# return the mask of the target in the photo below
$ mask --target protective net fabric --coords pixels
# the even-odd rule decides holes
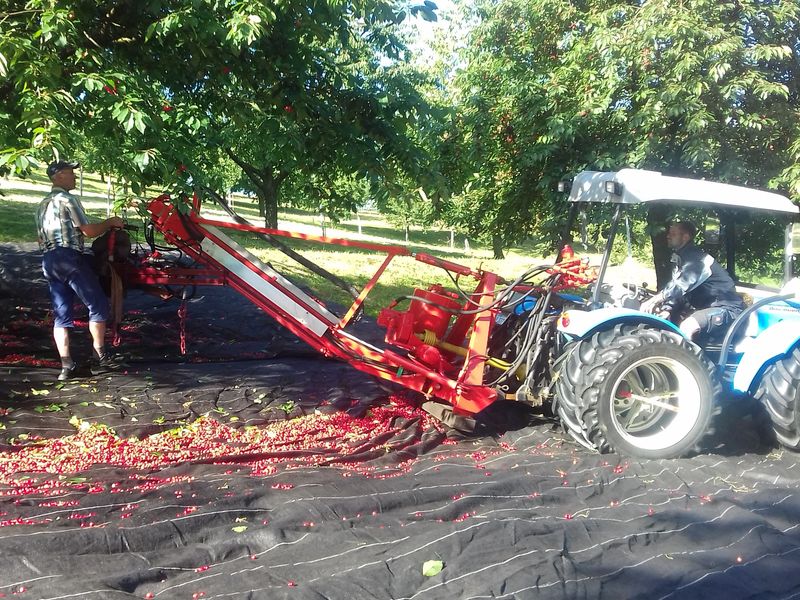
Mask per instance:
[[[459,439],[416,406],[416,399],[340,363],[323,359],[233,292],[223,289],[203,289],[188,303],[187,356],[179,356],[178,305],[131,290],[121,331],[124,362],[116,371],[57,387],[58,362],[51,341],[46,287],[39,278],[38,257],[30,247],[2,246],[0,266],[0,595],[24,598],[670,598],[791,598],[800,594],[800,496],[796,457],[765,442],[763,418],[748,407],[731,406],[720,425],[715,453],[688,459],[647,462],[593,454],[569,441],[549,422],[491,437]],[[76,330],[72,346],[88,358],[89,339]],[[365,335],[380,335],[369,322],[363,323]]]

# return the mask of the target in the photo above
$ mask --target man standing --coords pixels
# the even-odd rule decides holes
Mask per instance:
[[[92,336],[95,362],[105,366],[109,361],[105,346],[106,321],[109,314],[108,301],[84,251],[84,236],[96,237],[115,227],[122,227],[124,223],[120,217],[112,217],[99,223],[90,223],[78,198],[68,192],[75,188],[76,178],[74,170],[80,163],[59,160],[51,163],[46,170],[53,186],[51,192],[41,201],[36,213],[39,246],[44,252],[42,262],[43,273],[48,282],[54,311],[53,336],[63,366],[57,380],[64,381],[76,376],[77,365],[70,355],[69,329],[73,327],[73,303],[76,296],[85,304],[89,312],[89,329]]]
[[[745,308],[742,298],[736,293],[735,283],[727,271],[708,254],[693,243],[697,229],[691,222],[676,222],[668,228],[667,243],[672,252],[673,273],[672,279],[663,290],[642,305],[642,310],[667,316],[688,303],[696,310],[679,324],[681,330],[691,340],[706,341],[717,333],[725,330]]]

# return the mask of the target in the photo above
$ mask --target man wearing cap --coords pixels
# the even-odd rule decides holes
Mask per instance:
[[[80,166],[77,162],[59,160],[51,163],[46,170],[53,186],[51,192],[41,201],[36,213],[36,220],[39,245],[43,252],[42,266],[44,275],[48,281],[53,305],[54,317],[53,336],[63,366],[57,380],[64,381],[76,376],[77,366],[70,353],[69,338],[69,329],[73,327],[73,304],[76,296],[87,306],[89,313],[89,329],[93,340],[94,358],[101,366],[109,362],[105,346],[106,321],[109,315],[108,301],[84,251],[84,236],[96,237],[115,227],[122,227],[124,223],[120,217],[112,217],[99,223],[90,223],[78,198],[68,192],[75,188],[76,178],[74,169]]]
[[[642,305],[641,310],[667,317],[688,304],[695,310],[678,325],[689,339],[702,343],[725,332],[727,328],[745,308],[742,298],[737,294],[734,281],[725,269],[708,254],[694,244],[696,228],[692,222],[684,221],[671,224],[667,233],[667,245],[673,252],[671,260],[673,267],[672,279],[663,290]]]

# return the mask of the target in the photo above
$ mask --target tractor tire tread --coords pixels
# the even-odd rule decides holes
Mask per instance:
[[[763,404],[771,420],[772,428],[777,440],[782,446],[795,451],[800,450],[800,347],[795,347],[792,351],[779,361],[772,364],[766,369],[754,397]]]
[[[611,367],[622,357],[648,344],[670,344],[682,347],[693,355],[702,365],[708,376],[712,390],[712,404],[708,422],[702,435],[688,447],[679,451],[675,456],[683,456],[701,452],[704,448],[703,441],[715,431],[714,422],[720,413],[719,399],[722,389],[713,364],[703,355],[702,350],[676,333],[657,329],[639,324],[617,324],[612,328],[597,333],[569,348],[570,353],[561,364],[556,386],[558,415],[566,432],[580,443],[601,453],[612,452],[616,450],[601,427],[598,412],[598,385],[605,380]]]

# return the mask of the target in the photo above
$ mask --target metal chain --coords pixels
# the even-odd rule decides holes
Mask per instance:
[[[187,350],[186,337],[186,328],[187,306],[187,301],[183,299],[178,310],[180,333],[180,349],[181,355],[185,355]]]

